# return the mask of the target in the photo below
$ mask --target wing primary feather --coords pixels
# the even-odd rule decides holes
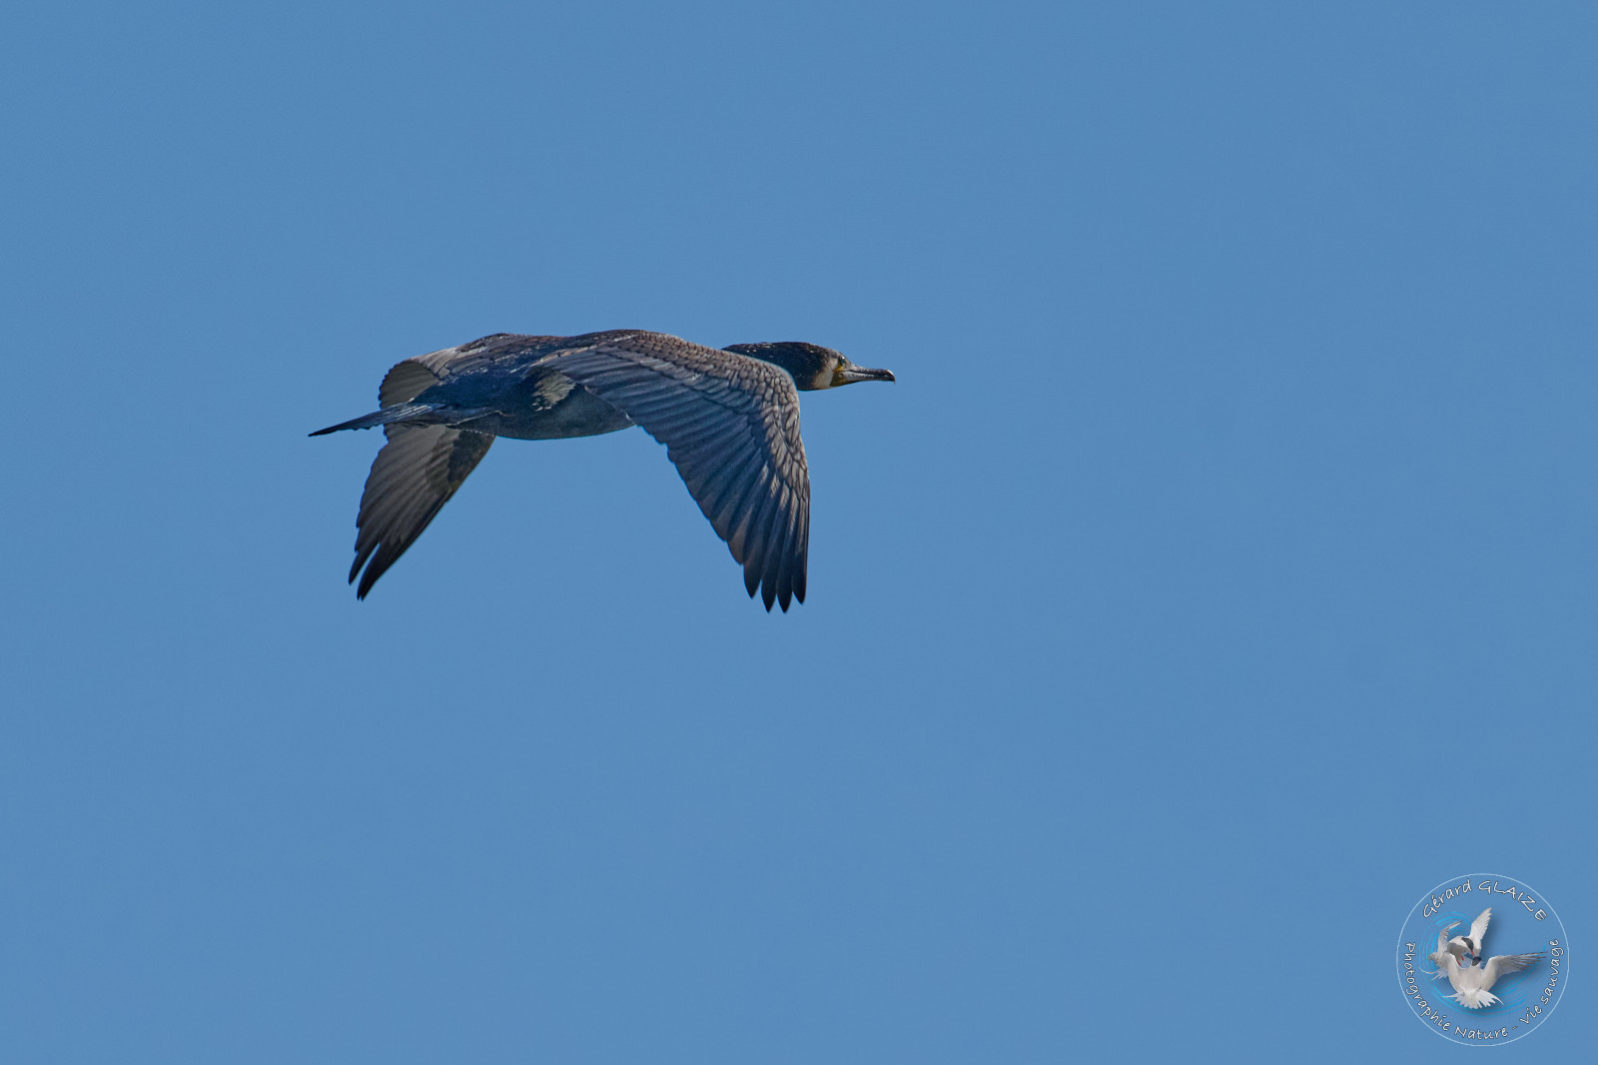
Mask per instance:
[[[739,560],[746,565],[754,563],[758,540],[760,520],[768,494],[767,489],[768,470],[763,465],[753,471],[748,488],[740,503],[740,516],[736,523],[733,536],[730,544]]]
[[[781,567],[779,573],[778,595],[783,611],[787,610],[795,588],[795,579],[799,569],[799,563],[794,553],[797,536],[797,503],[796,494],[785,483],[778,518]]]
[[[773,484],[773,496],[768,509],[770,511],[764,536],[766,551],[763,582],[765,586],[764,595],[767,611],[771,609],[773,599],[779,599],[782,603],[782,610],[786,612],[791,592],[783,582],[783,572],[786,566],[786,538],[784,531],[786,524],[784,507],[785,489],[779,480]]]
[[[736,521],[742,512],[744,502],[758,478],[758,460],[746,459],[741,462],[729,461],[723,469],[714,472],[701,493],[696,495],[707,517],[723,540],[730,540]]]
[[[780,487],[767,471],[764,489],[752,521],[748,541],[750,553],[748,563],[762,574],[763,596],[769,611],[771,604],[769,600],[775,595],[775,575],[772,567],[777,557],[779,545],[775,541],[773,533],[777,517],[780,511],[779,500]]]

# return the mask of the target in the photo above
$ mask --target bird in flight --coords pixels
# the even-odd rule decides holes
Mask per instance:
[[[1501,1000],[1489,991],[1502,976],[1529,968],[1544,956],[1541,952],[1524,954],[1495,956],[1480,964],[1462,964],[1461,957],[1470,956],[1479,959],[1481,944],[1491,913],[1490,907],[1475,919],[1469,937],[1449,937],[1449,932],[1463,922],[1456,921],[1440,930],[1436,949],[1428,958],[1437,966],[1437,978],[1446,977],[1456,993],[1448,997],[1471,1009],[1493,1006]]]
[[[697,504],[740,566],[751,598],[758,589],[767,610],[805,598],[809,523],[809,475],[800,433],[797,390],[818,390],[863,381],[894,381],[891,371],[858,367],[836,351],[803,342],[750,343],[714,350],[659,332],[618,330],[567,337],[497,334],[400,362],[386,373],[379,390],[380,410],[309,434],[382,426],[387,438],[367,478],[358,513],[355,559],[348,576],[360,599],[414,542],[488,451],[496,436],[535,440],[597,435],[639,425],[664,446]]]

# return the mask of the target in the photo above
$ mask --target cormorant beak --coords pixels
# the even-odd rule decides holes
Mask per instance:
[[[870,369],[849,364],[838,366],[834,371],[830,387],[837,387],[843,385],[862,381],[877,380],[892,382],[896,380],[892,372],[884,369]]]

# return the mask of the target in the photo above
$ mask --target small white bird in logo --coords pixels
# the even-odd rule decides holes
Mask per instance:
[[[1482,942],[1491,914],[1490,907],[1473,921],[1470,935],[1449,938],[1449,932],[1464,922],[1456,921],[1439,931],[1437,951],[1428,956],[1438,969],[1436,978],[1447,977],[1456,994],[1448,996],[1467,1008],[1476,1009],[1497,1004],[1501,1000],[1489,991],[1501,976],[1528,968],[1544,956],[1540,953],[1495,956],[1482,964],[1461,964],[1461,958],[1469,957],[1480,961]]]

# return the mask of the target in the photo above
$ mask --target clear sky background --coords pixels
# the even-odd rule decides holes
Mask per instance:
[[[1547,894],[1573,942],[1571,992],[1548,1024],[1494,1060],[1541,1061],[1588,1051],[1594,1013],[1583,954],[1598,910],[1593,713],[1598,700],[1598,9],[1587,3],[1069,4],[75,4],[18,2],[0,14],[0,308],[6,334],[0,585],[0,1057],[9,1062],[1059,1063],[1072,1054],[1455,1061],[1460,1054],[1409,1017],[1391,966],[1397,930],[1423,891],[1470,871],[1513,874]],[[369,410],[392,362],[496,331],[656,329],[710,344],[806,338],[899,378],[803,399],[814,491],[808,603],[767,616],[655,443],[640,431],[552,444],[504,441],[365,603],[344,582],[375,433],[304,434]]]

